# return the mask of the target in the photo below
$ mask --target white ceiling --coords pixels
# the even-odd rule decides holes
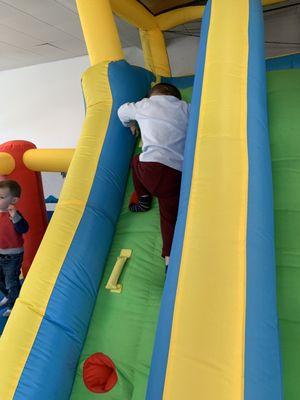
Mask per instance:
[[[41,63],[79,56],[87,54],[82,32],[76,7],[75,0],[0,0],[0,70],[11,69]],[[267,56],[277,55],[300,51],[300,2],[296,0],[284,1],[283,5],[299,4],[298,6],[265,13],[267,50]],[[121,21],[117,21],[123,47],[140,46],[139,36],[137,30]],[[199,36],[199,23],[195,22],[177,28],[165,34],[167,41],[174,41],[178,36],[188,35]]]
[[[77,12],[75,5],[75,1],[69,0],[0,0],[0,70],[15,68],[28,65],[41,63],[60,59],[73,57],[86,54],[86,49]]]

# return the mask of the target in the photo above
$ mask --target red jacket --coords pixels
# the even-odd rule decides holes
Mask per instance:
[[[0,254],[2,249],[13,249],[22,248],[24,242],[22,234],[28,232],[28,225],[25,219],[18,213],[17,222],[14,223],[11,219],[8,212],[0,212]]]

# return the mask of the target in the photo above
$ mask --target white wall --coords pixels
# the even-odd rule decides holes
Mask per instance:
[[[170,43],[168,47],[168,51],[171,68],[172,74],[174,76],[180,76],[193,75],[195,72],[195,67],[199,42],[200,39],[197,37],[189,37],[187,36],[178,38]]]
[[[11,140],[22,139],[31,141],[39,147],[51,148],[56,147],[75,147],[80,133],[84,117],[84,106],[80,82],[81,76],[89,65],[88,56],[76,58],[0,72],[0,143]],[[142,52],[135,48],[129,48],[125,50],[126,57],[131,63],[143,66]]]
[[[81,87],[81,75],[89,66],[89,58],[85,56],[45,64],[41,64],[28,67],[0,72],[0,143],[18,139],[32,141],[38,148],[52,148],[75,147],[80,134],[84,118],[84,105]],[[58,196],[63,182],[60,174],[44,173],[43,179],[46,198],[50,195]],[[134,64],[143,65],[142,52],[133,48],[125,49],[126,57]]]
[[[89,64],[87,56],[71,59],[0,72],[0,142],[4,142],[9,140],[22,139],[31,141],[39,147],[74,147],[79,136],[84,114],[83,102],[81,90],[80,77]]]
[[[200,39],[197,37],[193,37],[184,36],[175,39],[169,42],[168,48],[168,52],[172,74],[174,76],[182,76],[191,75],[195,73],[195,67],[198,48]],[[127,60],[132,64],[140,66],[144,66],[143,54],[141,49],[136,47],[132,47],[125,50],[125,55]]]
[[[88,57],[81,57],[71,59],[0,72],[0,143],[18,139],[32,141],[38,148],[75,147],[80,133],[84,115],[84,110],[80,79],[81,74],[89,65]],[[60,192],[63,181],[60,174],[48,174],[43,174],[45,197],[52,195],[58,196]]]

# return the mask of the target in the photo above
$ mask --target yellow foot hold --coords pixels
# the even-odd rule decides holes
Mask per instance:
[[[119,256],[118,257],[111,274],[108,281],[106,285],[106,289],[110,290],[113,293],[121,293],[122,289],[122,284],[119,284],[118,281],[126,262],[131,256],[132,254],[132,250],[130,249],[122,249]]]

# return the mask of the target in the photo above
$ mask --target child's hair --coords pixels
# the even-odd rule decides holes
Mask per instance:
[[[2,180],[4,181],[0,181],[0,189],[8,188],[9,189],[12,196],[20,198],[21,194],[21,188],[17,181],[11,180]]]
[[[149,93],[149,97],[156,94],[165,95],[170,95],[175,97],[181,100],[182,98],[180,91],[174,85],[167,83],[159,83],[152,87],[152,88]]]

